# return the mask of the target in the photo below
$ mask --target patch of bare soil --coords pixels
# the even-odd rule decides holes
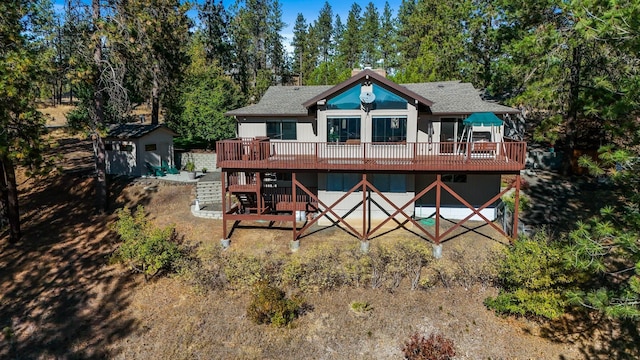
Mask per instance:
[[[68,171],[61,175],[35,180],[22,179],[20,185],[24,239],[15,246],[8,245],[6,233],[0,234],[0,326],[4,334],[0,341],[0,358],[16,359],[99,358],[144,359],[206,358],[227,359],[383,359],[402,358],[400,347],[412,332],[440,332],[454,341],[460,359],[559,359],[624,357],[631,358],[638,352],[629,329],[638,327],[591,319],[567,318],[557,322],[541,324],[524,320],[497,317],[483,306],[482,299],[497,292],[495,288],[478,286],[439,286],[419,291],[400,290],[392,293],[382,289],[344,288],[326,293],[304,295],[311,308],[288,329],[277,329],[253,324],[244,316],[250,295],[241,291],[215,291],[204,294],[196,293],[177,277],[166,277],[147,283],[108,261],[118,241],[109,227],[115,219],[112,215],[95,215],[93,211],[92,180],[86,171],[72,171],[78,167],[89,169],[90,148],[82,140],[61,140],[66,156],[59,165]],[[130,182],[116,179],[111,184],[112,208],[143,206],[157,225],[175,224],[177,230],[190,243],[217,244],[221,236],[221,221],[193,218],[189,208],[195,192],[193,185],[180,185],[151,181]],[[292,232],[283,228],[266,230],[263,222],[234,231],[231,250],[260,255],[275,253],[290,257],[288,247]],[[477,254],[479,263],[486,258],[488,248],[504,246],[504,239],[498,239],[487,226],[463,234],[444,244],[445,259],[457,245]],[[316,244],[357,245],[357,240],[332,227],[303,238],[300,253]],[[364,316],[357,316],[348,309],[351,301],[368,301],[374,309]],[[386,242],[415,235],[405,231],[395,231],[371,241]]]

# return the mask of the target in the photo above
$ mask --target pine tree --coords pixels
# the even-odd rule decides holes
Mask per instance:
[[[301,85],[303,84],[303,79],[305,74],[303,73],[304,65],[305,48],[306,46],[308,36],[307,29],[308,27],[305,19],[302,13],[298,13],[294,27],[293,32],[293,39],[291,45],[294,51],[293,56],[293,69],[294,73],[298,74],[298,84]]]
[[[6,217],[9,225],[9,239],[12,244],[21,238],[18,192],[15,171],[16,165],[26,165],[33,169],[39,169],[43,161],[42,154],[44,146],[42,137],[46,131],[44,127],[44,118],[36,108],[38,82],[44,82],[46,78],[51,54],[38,34],[43,25],[50,26],[52,12],[47,1],[13,1],[0,3],[0,77],[0,211],[0,217]]]
[[[228,34],[229,18],[225,8],[221,0],[216,3],[216,0],[206,0],[203,4],[199,6],[198,16],[200,20],[204,35],[204,39],[206,46],[206,54],[208,61],[215,61],[226,71],[230,71],[232,66],[232,50],[231,41]]]
[[[333,49],[332,37],[333,33],[333,14],[332,9],[329,3],[325,2],[324,6],[320,11],[318,18],[314,23],[314,28],[319,44],[319,50],[321,57],[320,61],[324,63],[328,61]]]
[[[394,73],[397,66],[397,31],[395,23],[397,21],[393,18],[393,14],[390,6],[387,0],[385,4],[381,20],[379,41],[380,45],[380,51],[382,63],[382,67],[389,73]]]
[[[351,69],[353,69],[360,66],[360,57],[362,46],[362,41],[360,40],[361,30],[360,24],[362,20],[361,15],[361,8],[357,3],[353,3],[349,12],[345,29],[342,38],[342,42],[338,46],[339,55],[344,59],[345,64]]]
[[[363,19],[363,23],[361,32],[362,50],[361,62],[367,66],[375,66],[380,57],[380,45],[379,41],[380,31],[380,17],[377,9],[373,3],[369,2],[364,12]]]
[[[187,42],[191,22],[185,13],[190,9],[188,5],[183,5],[177,0],[129,0],[116,3],[116,10],[129,37],[127,46],[128,54],[127,62],[134,65],[129,67],[129,71],[136,71],[139,83],[138,90],[146,94],[145,89],[149,89],[152,108],[151,121],[155,124],[159,123],[160,103],[163,95],[179,82],[179,77],[187,60],[184,46]],[[123,46],[128,39],[120,38],[114,38],[114,45],[120,42]]]

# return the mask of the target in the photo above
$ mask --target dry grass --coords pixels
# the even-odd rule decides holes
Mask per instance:
[[[21,197],[25,239],[15,247],[7,244],[6,233],[0,234],[0,328],[10,330],[9,336],[0,339],[0,358],[25,358],[44,359],[67,358],[170,359],[214,358],[219,359],[384,359],[401,358],[401,344],[414,332],[439,332],[453,340],[460,359],[499,358],[509,359],[608,358],[607,346],[613,334],[622,334],[620,326],[609,323],[606,332],[576,320],[565,319],[568,324],[543,324],[497,317],[482,305],[483,298],[497,293],[494,287],[462,283],[453,279],[448,288],[439,284],[425,290],[411,291],[404,285],[392,293],[384,289],[343,288],[328,292],[305,294],[310,310],[294,322],[293,328],[280,329],[252,324],[244,314],[250,298],[248,292],[227,290],[197,292],[178,277],[161,278],[148,284],[107,262],[117,243],[108,226],[115,220],[109,215],[94,215],[92,211],[92,179],[72,173],[37,181],[21,179]],[[194,186],[159,184],[156,191],[145,191],[145,183],[113,182],[112,187],[112,208],[142,204],[157,225],[175,224],[178,231],[191,244],[216,245],[221,237],[221,221],[193,218],[188,210],[194,194]],[[440,270],[455,273],[480,269],[491,255],[490,249],[503,246],[504,242],[484,226],[486,237],[470,231],[444,244],[444,258]],[[230,251],[259,256],[295,257],[288,251],[291,231],[242,228],[234,232]],[[357,246],[359,241],[334,228],[303,238],[300,255],[319,245],[344,247]],[[61,139],[66,157],[60,162],[63,168],[72,170],[91,157],[86,144],[78,139]],[[374,244],[394,242],[413,237],[409,232],[396,231],[373,240]],[[373,309],[364,316],[356,314],[349,308],[353,301],[368,302]],[[575,336],[576,329],[589,336]]]
[[[52,127],[62,127],[67,125],[67,119],[66,115],[72,110],[75,109],[75,105],[65,104],[53,106],[43,104],[38,108],[46,117],[46,125]],[[137,120],[140,115],[144,115],[146,124],[151,122],[151,109],[146,104],[142,104],[133,109],[131,113]],[[160,120],[163,121],[163,115],[160,113]]]

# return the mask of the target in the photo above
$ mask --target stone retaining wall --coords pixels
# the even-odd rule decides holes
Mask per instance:
[[[197,216],[195,217],[203,218],[221,220],[222,218],[222,211],[213,211],[199,210],[195,205],[191,205],[191,211],[192,215]]]
[[[190,160],[194,162],[196,170],[200,171],[204,166],[210,171],[215,171],[217,162],[217,154],[214,152],[188,152],[176,150],[174,153],[175,159],[175,165],[177,169],[182,169],[186,163]]]

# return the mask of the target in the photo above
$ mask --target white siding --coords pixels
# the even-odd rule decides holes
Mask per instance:
[[[490,174],[466,174],[467,179],[467,183],[444,183],[469,203],[474,206],[479,207],[492,198],[500,192],[500,183],[501,179],[500,175]],[[442,188],[441,195],[441,215],[450,219],[462,219],[473,212],[462,204],[447,191]],[[434,188],[425,195],[416,201],[416,216],[425,217],[429,216],[435,212],[435,203],[436,193]],[[436,176],[432,174],[424,174],[420,175],[416,175],[416,191],[420,191],[428,186],[435,181]],[[495,219],[495,206],[491,205],[482,213],[491,220]],[[471,220],[482,220],[478,216],[474,216]]]
[[[113,150],[106,151],[106,170],[108,174],[121,175],[139,175],[140,171],[138,168],[136,163],[137,143],[133,141],[113,140],[107,140],[105,141],[111,144]],[[122,151],[123,148],[128,145],[132,146],[132,151]]]
[[[258,123],[254,122],[241,122],[238,126],[238,137],[243,138],[251,138],[261,136],[266,136],[266,123],[262,122]]]
[[[393,214],[396,210],[376,193],[372,191],[370,193],[371,200],[367,202],[367,212],[370,216],[371,221],[373,226],[389,216],[374,203],[376,203],[383,207],[389,214]],[[413,175],[405,175],[405,182],[406,192],[403,193],[381,192],[397,206],[400,207],[410,201],[414,196],[414,179]],[[327,175],[323,173],[318,175],[318,199],[328,206],[329,206],[343,196],[345,192],[337,191],[327,191]],[[339,215],[343,216],[348,213],[351,209],[363,200],[363,193],[359,191],[351,194],[337,205],[331,209]],[[350,224],[362,224],[363,214],[363,208],[361,203],[357,208],[346,217]],[[410,216],[414,214],[414,204],[410,203],[403,211]],[[319,225],[325,226],[332,224],[328,219],[324,218],[319,220]],[[398,214],[395,218],[401,222],[407,219],[402,214]],[[397,226],[396,222],[390,221],[387,224],[393,227]],[[334,216],[330,216],[336,220]],[[356,229],[360,230],[357,226]]]

